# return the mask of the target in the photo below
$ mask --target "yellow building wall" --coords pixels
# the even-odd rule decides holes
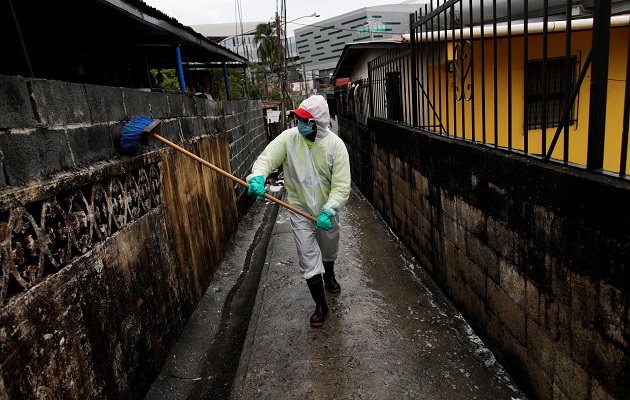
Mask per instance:
[[[495,127],[495,101],[494,40],[490,38],[485,39],[485,97],[482,90],[481,40],[477,39],[473,44],[472,54],[474,72],[468,74],[464,86],[474,84],[472,99],[467,101],[453,101],[455,90],[453,85],[462,86],[458,79],[454,79],[457,73],[448,73],[446,63],[435,65],[425,79],[432,80],[438,78],[437,68],[441,68],[442,85],[435,84],[435,88],[441,89],[441,108],[438,94],[430,96],[436,112],[449,134],[475,141],[484,141],[489,144],[498,143],[498,147],[509,147],[509,138],[511,130],[511,148],[524,151],[525,143],[524,75],[524,40],[522,36],[512,38],[511,58],[512,62],[512,81],[511,109],[509,105],[508,78],[508,38],[496,39],[497,57],[496,86],[497,122]],[[609,70],[604,170],[619,172],[628,43],[628,28],[616,28],[611,30],[611,51]],[[586,165],[591,81],[589,67],[574,108],[577,121],[569,127],[569,162]],[[578,68],[582,68],[591,46],[592,31],[572,32],[571,54],[578,59]],[[528,130],[528,154],[541,154],[549,148],[557,128],[553,127],[546,130],[546,140],[543,144],[543,129]],[[557,33],[548,35],[548,58],[564,57],[566,33]],[[543,59],[543,35],[531,35],[528,39],[528,60]],[[564,152],[564,137],[562,132],[551,157],[562,161]],[[437,118],[430,117],[428,121],[421,118],[422,125],[431,125]],[[430,89],[434,87],[433,82],[427,82],[426,87]],[[427,107],[421,98],[420,108]],[[485,116],[483,110],[483,98],[485,98]],[[450,59],[453,54],[448,50]]]

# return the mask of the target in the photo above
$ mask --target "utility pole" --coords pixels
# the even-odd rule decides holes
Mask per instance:
[[[306,73],[305,66],[306,65],[302,64],[304,80],[305,84],[305,96],[308,96],[308,83]]]
[[[276,11],[276,24],[277,38],[278,46],[277,44],[278,61],[277,72],[281,87],[281,117],[280,115],[281,131],[283,131],[286,127],[286,121],[285,98],[285,83],[280,62],[281,62],[283,53],[281,37],[281,29],[280,16]]]

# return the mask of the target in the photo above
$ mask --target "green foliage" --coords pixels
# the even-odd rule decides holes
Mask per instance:
[[[281,100],[281,94],[279,90],[274,89],[271,93],[271,96],[270,96],[272,100]]]
[[[245,75],[242,69],[234,68],[228,68],[228,77],[230,88],[230,96],[232,100],[244,99],[247,98],[247,87],[245,84]],[[206,69],[210,83],[209,94],[216,100],[227,100],[225,85],[224,73],[222,68]],[[154,79],[155,86],[163,89],[180,91],[180,86],[175,69],[156,70],[154,69],[150,71]],[[264,82],[256,80],[248,79],[250,99],[261,99]],[[187,81],[186,83],[189,90],[190,90],[192,83]],[[201,90],[197,86],[194,91]],[[161,74],[161,78],[159,80],[159,74]]]
[[[282,64],[283,60],[282,54],[279,54],[279,46],[275,23],[268,22],[270,23],[262,23],[257,25],[254,35],[254,43],[257,47],[257,52],[259,60],[263,65],[268,65],[271,71],[274,71]]]
[[[245,75],[242,69],[232,68],[228,70],[228,78],[230,90],[230,96],[231,100],[247,99],[247,89],[249,89],[249,99],[261,99],[262,91],[263,91],[261,82],[256,82],[249,78],[247,80],[247,86],[245,83]],[[215,100],[227,100],[227,94],[225,86],[225,82],[223,69],[216,68],[207,70],[210,76],[211,76],[212,86],[210,93]]]
[[[175,90],[179,90],[180,86],[175,69],[169,69],[159,70],[153,69],[149,71],[153,77],[156,87],[164,89]]]

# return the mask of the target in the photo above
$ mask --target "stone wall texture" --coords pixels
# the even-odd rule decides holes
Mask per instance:
[[[339,117],[339,134],[346,142],[352,162],[353,180],[424,267],[458,307],[466,319],[529,396],[541,399],[609,399],[630,397],[630,212],[630,183],[481,146],[428,134],[383,121],[369,120],[368,129]]]
[[[242,187],[188,157],[155,140],[148,146],[124,151],[120,145],[120,130],[132,117],[143,116],[162,119],[161,135],[213,164],[243,179],[267,141],[260,101],[214,102],[180,93],[153,92],[0,76],[0,210],[0,399],[27,398],[143,398],[210,281],[243,212],[250,203]]]

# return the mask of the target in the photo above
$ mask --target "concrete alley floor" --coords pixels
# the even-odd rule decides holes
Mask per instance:
[[[511,379],[450,303],[392,233],[373,208],[358,191],[354,190],[341,216],[342,225],[340,250],[335,269],[342,289],[340,294],[327,296],[330,313],[323,328],[311,328],[309,322],[314,305],[305,282],[299,274],[298,261],[287,210],[279,209],[266,251],[266,257],[235,377],[231,384],[223,383],[224,393],[214,381],[218,373],[207,367],[218,360],[208,356],[208,343],[197,345],[206,356],[188,357],[180,348],[191,348],[190,344],[179,343],[147,398],[319,399],[526,399]],[[179,342],[186,341],[189,329],[204,329],[204,324],[194,323],[204,311],[197,311]],[[213,336],[210,326],[205,326],[207,343]],[[179,357],[179,372],[172,362]],[[212,284],[207,293],[216,297]],[[213,301],[202,301],[201,308]],[[206,315],[218,315],[216,309]]]

